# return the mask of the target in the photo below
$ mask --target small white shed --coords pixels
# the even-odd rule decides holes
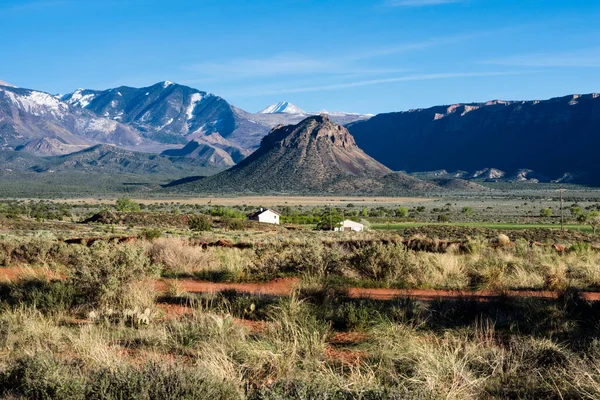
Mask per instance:
[[[333,230],[338,231],[354,231],[359,232],[363,230],[364,230],[364,225],[360,223],[350,220],[349,221],[348,219],[343,221]]]
[[[251,220],[260,222],[264,223],[279,224],[280,222],[280,213],[274,210],[270,209],[265,209],[261,208],[260,210],[252,213],[248,215],[248,219]]]

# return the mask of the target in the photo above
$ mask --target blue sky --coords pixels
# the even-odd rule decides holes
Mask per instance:
[[[165,1],[149,0],[0,0],[0,79],[16,85],[56,93],[65,93],[80,87],[102,89],[121,85],[145,86],[167,79],[220,95],[235,105],[253,113],[276,101],[288,100],[308,111],[330,110],[376,113],[446,104],[494,99],[541,99],[573,93],[600,92],[600,0],[326,0],[252,1],[230,0]]]

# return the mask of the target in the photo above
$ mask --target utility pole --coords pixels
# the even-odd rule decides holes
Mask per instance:
[[[564,221],[563,202],[563,193],[564,189],[562,187],[559,189],[560,195],[560,202],[561,220],[561,230],[564,231]]]

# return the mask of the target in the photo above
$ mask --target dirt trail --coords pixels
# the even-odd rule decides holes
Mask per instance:
[[[389,300],[402,297],[428,301],[437,300],[462,299],[481,301],[488,301],[504,297],[551,299],[556,299],[560,293],[553,291],[517,290],[498,291],[494,290],[481,290],[477,291],[461,290],[406,289],[358,288],[350,288],[347,295],[352,298],[369,298],[377,300]],[[252,294],[274,295],[281,296],[290,294],[299,281],[298,279],[290,278],[261,283],[218,283],[189,280],[181,280],[177,282],[181,289],[191,293],[203,293],[230,290]],[[600,292],[581,292],[582,298],[589,301],[600,301]],[[165,290],[167,284],[163,281],[158,281],[157,290]]]
[[[405,289],[359,288],[349,288],[347,293],[350,298],[369,298],[377,300],[390,300],[396,298],[410,298],[426,301],[460,299],[482,301],[490,301],[504,297],[513,298],[526,298],[555,299],[559,296],[559,292],[553,291],[519,290],[480,290],[476,291],[464,290]],[[175,280],[163,279],[157,280],[155,286],[158,291],[166,291],[169,283],[176,284],[179,290],[195,293],[206,293],[233,290],[238,292],[261,295],[285,296],[291,294],[299,282],[298,278],[286,278],[268,282],[248,283],[221,283],[193,280]],[[63,279],[63,276],[44,268],[31,268],[9,267],[0,269],[0,281],[12,281],[24,278],[34,278]],[[582,298],[589,301],[600,301],[600,292],[579,292]]]
[[[189,280],[159,280],[156,284],[156,289],[164,292],[167,288],[167,282],[171,282],[179,286],[178,288],[191,293],[200,293],[217,292],[231,290],[253,294],[258,294],[282,296],[290,294],[299,280],[291,278],[289,279],[280,279],[268,282],[260,283],[217,283],[205,281]]]

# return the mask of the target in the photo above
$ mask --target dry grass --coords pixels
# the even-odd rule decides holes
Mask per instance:
[[[336,285],[324,286],[328,278],[346,278],[389,286],[456,288],[591,288],[600,286],[600,254],[584,247],[562,253],[521,243],[496,247],[477,241],[469,253],[412,251],[400,244],[373,242],[380,234],[338,235],[313,233],[261,236],[263,246],[247,249],[194,247],[184,238],[163,238],[124,245],[105,244],[54,249],[38,241],[24,252],[10,251],[11,262],[59,267],[68,272],[62,286],[44,282],[36,287],[40,294],[24,293],[31,287],[17,281],[0,291],[0,396],[20,398],[94,398],[94,390],[118,390],[121,397],[149,398],[142,388],[156,392],[155,398],[244,398],[264,399],[287,398],[392,398],[463,399],[496,398],[599,398],[600,394],[600,344],[592,338],[597,329],[597,308],[575,299],[543,303],[504,303],[488,313],[504,325],[502,332],[484,316],[483,305],[455,303],[429,304],[396,301],[389,303],[346,298]],[[170,274],[226,273],[229,280],[245,280],[277,273],[303,275],[302,288],[289,297],[275,298],[260,296],[249,298],[229,293],[195,299],[174,284],[168,290],[169,299],[191,307],[190,313],[155,319],[156,299],[152,284],[159,271]],[[361,343],[333,343],[332,334],[336,329],[360,329]],[[133,323],[122,315],[129,309],[151,309],[147,323]],[[236,322],[236,318],[256,318],[263,328],[252,331]],[[49,306],[70,295],[78,297],[58,313]],[[16,249],[28,242],[5,237],[0,249]],[[353,362],[330,358],[332,354],[351,354]],[[88,311],[93,311],[99,316],[90,321]],[[127,385],[143,394],[131,395]],[[366,243],[351,242],[362,237]]]
[[[198,246],[191,245],[187,240],[175,238],[160,238],[153,241],[150,251],[150,256],[153,262],[161,264],[166,272],[182,274],[192,274],[197,271],[205,269],[211,270],[217,268],[217,261],[213,253]]]

